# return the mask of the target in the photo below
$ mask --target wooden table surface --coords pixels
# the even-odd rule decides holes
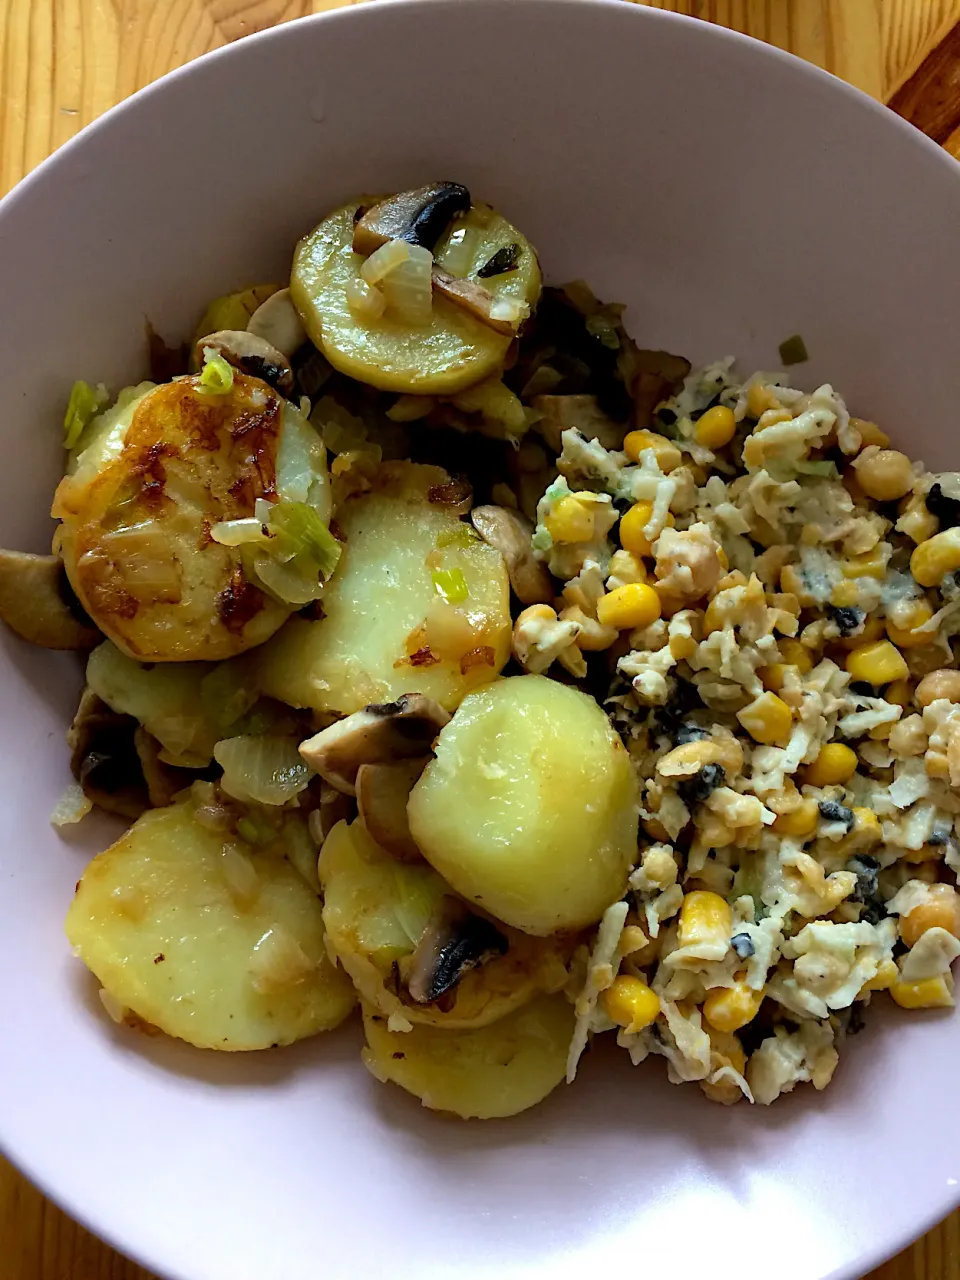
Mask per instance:
[[[206,51],[274,24],[357,0],[5,0],[0,6],[0,194],[6,191],[55,148],[114,103],[173,68]],[[960,0],[639,0],[729,26],[803,56],[887,102],[960,159]],[[151,1280],[147,1273],[102,1245],[47,1201],[0,1157],[0,1280]],[[873,1274],[870,1280],[960,1280],[960,1210]]]

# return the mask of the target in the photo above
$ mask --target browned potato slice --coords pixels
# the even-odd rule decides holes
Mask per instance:
[[[348,1015],[356,1000],[348,975],[332,964],[326,951],[320,901],[301,874],[282,856],[256,852],[198,824],[190,801],[146,813],[117,843],[93,860],[82,876],[66,919],[66,933],[79,958],[95,973],[115,1010],[131,1010],[137,1019],[198,1047],[229,1051],[255,1050],[286,1044],[334,1027]]]
[[[452,711],[468,692],[494,680],[510,655],[509,583],[502,555],[479,539],[451,510],[445,499],[450,479],[440,468],[393,462],[382,467],[372,492],[342,504],[336,518],[344,536],[344,552],[323,596],[324,618],[317,622],[295,617],[256,657],[262,692],[298,707],[349,714],[369,704],[389,702],[406,693],[420,692]],[[451,599],[444,599],[443,588],[450,588]]]
[[[128,424],[119,419],[104,438],[91,423],[91,440],[57,490],[52,514],[62,519],[61,548],[68,577],[83,606],[103,632],[129,656],[145,661],[220,660],[266,641],[291,613],[293,606],[267,593],[247,575],[240,548],[215,542],[210,531],[217,523],[253,517],[256,499],[283,497],[279,478],[282,452],[303,435],[305,454],[313,437],[320,486],[327,484],[323,451],[312,428],[264,382],[237,373],[228,393],[204,394],[198,378],[189,377],[148,391],[128,406]]]
[[[468,1118],[488,1119],[512,1116],[541,1102],[564,1078],[568,1048],[574,1025],[574,1010],[563,995],[542,996],[499,1021],[474,1029],[454,1032],[420,1025],[405,1033],[390,1031],[383,1015],[364,1008],[364,1026],[368,1045],[362,1054],[365,1065],[378,1080],[393,1082],[419,1098],[424,1106]]]

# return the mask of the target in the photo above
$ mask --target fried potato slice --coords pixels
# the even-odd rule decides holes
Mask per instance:
[[[355,1005],[356,995],[347,974],[331,962],[325,944],[320,900],[294,866],[281,854],[256,852],[198,824],[190,800],[144,814],[119,841],[92,861],[83,874],[67,916],[66,933],[78,956],[97,977],[114,1007],[131,1011],[135,1018],[198,1047],[228,1051],[256,1050],[287,1044],[337,1026]],[[303,824],[295,814],[287,821]]]

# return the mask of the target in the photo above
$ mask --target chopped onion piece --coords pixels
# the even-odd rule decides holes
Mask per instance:
[[[84,793],[79,783],[73,782],[66,789],[58,801],[51,815],[50,821],[54,825],[59,827],[76,823],[82,820],[92,809],[92,803]]]
[[[397,318],[411,325],[420,326],[428,324],[431,318],[433,289],[432,282],[433,254],[428,250],[419,245],[407,245],[408,258],[383,278],[382,288],[388,307]]]
[[[527,303],[511,297],[496,297],[491,305],[489,314],[491,320],[505,322],[516,328],[524,320],[530,315],[530,308]]]
[[[351,311],[358,320],[373,321],[379,319],[384,313],[387,303],[384,294],[377,288],[360,277],[348,282],[346,290],[347,303]]]
[[[258,519],[251,517],[220,522],[211,527],[210,535],[213,540],[221,545],[234,547],[250,544],[266,544],[269,536],[264,530],[264,524]]]
[[[244,735],[219,741],[214,750],[214,757],[224,770],[220,784],[223,791],[235,799],[270,805],[282,805],[293,799],[310,784],[311,771],[300,755],[297,744],[292,738],[276,735]]]
[[[417,246],[412,246],[401,240],[390,240],[372,253],[361,265],[360,274],[363,280],[369,285],[375,286],[381,284],[387,276],[396,270],[410,258],[412,251]]]

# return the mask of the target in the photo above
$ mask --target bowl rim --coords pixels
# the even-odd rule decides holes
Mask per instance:
[[[267,44],[295,40],[299,31],[374,21],[381,6],[413,12],[457,11],[463,0],[340,0],[338,7],[282,22],[210,50],[171,70],[109,107],[31,169],[0,200],[0,236],[6,216],[84,148],[90,136],[110,130],[119,116],[146,110],[150,99],[177,92],[178,83],[190,77],[206,75],[208,67],[237,56],[237,48],[248,51]],[[881,101],[838,76],[793,53],[746,34],[694,16],[651,7],[643,0],[471,0],[472,4],[514,13],[519,6],[581,11],[587,6],[631,16],[622,21],[683,27],[700,33],[694,38],[714,42],[721,55],[724,48],[752,46],[749,56],[779,62],[786,74],[799,77],[797,83],[830,83],[828,91],[846,98],[851,105],[885,121],[884,128],[897,130],[958,180],[960,172],[957,162],[937,143]],[[164,1280],[207,1280],[200,1273],[183,1271],[157,1256],[151,1256],[123,1229],[84,1205],[72,1191],[58,1187],[56,1170],[26,1149],[11,1149],[0,1128],[0,1154],[45,1197],[88,1232],[126,1258]],[[960,1206],[960,1179],[948,1179],[938,1200],[918,1222],[916,1234],[891,1236],[855,1260],[821,1276],[818,1280],[859,1280],[913,1243]]]

